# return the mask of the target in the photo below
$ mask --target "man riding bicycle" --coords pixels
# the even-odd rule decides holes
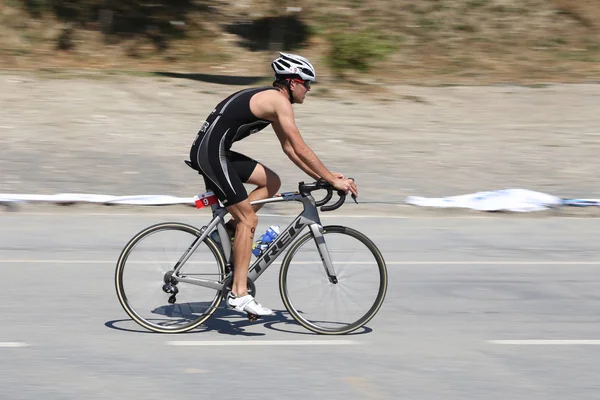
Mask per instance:
[[[276,75],[272,87],[249,88],[234,93],[223,100],[213,109],[201,128],[190,150],[192,167],[203,175],[207,190],[213,190],[232,217],[226,224],[227,232],[235,238],[233,247],[234,259],[234,276],[232,289],[226,300],[229,306],[239,311],[262,316],[274,314],[271,310],[256,302],[247,290],[247,277],[255,231],[258,221],[257,212],[262,205],[251,206],[250,202],[271,197],[278,192],[281,182],[277,174],[262,164],[242,154],[230,150],[233,143],[272,125],[284,152],[298,167],[314,179],[322,179],[328,182],[336,189],[358,195],[357,187],[352,179],[345,179],[343,174],[330,172],[303,140],[296,125],[292,104],[302,104],[317,75],[311,63],[306,58],[293,54],[281,53],[271,64]],[[248,183],[258,186],[248,195],[242,183]]]

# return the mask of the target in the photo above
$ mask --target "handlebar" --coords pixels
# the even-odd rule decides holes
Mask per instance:
[[[326,196],[322,199],[316,202],[316,207],[321,207],[321,211],[332,211],[342,206],[345,201],[346,197],[346,193],[340,189],[336,191],[339,198],[336,203],[329,205],[325,205],[330,201],[333,196],[334,189],[331,184],[321,179],[315,182],[306,184],[307,183],[301,182],[299,184],[299,192],[305,195],[309,195],[312,191],[321,190],[327,190]],[[355,194],[351,194],[351,196],[357,205],[358,203]]]

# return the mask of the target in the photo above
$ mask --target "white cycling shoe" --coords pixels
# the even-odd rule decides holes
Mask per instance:
[[[238,297],[232,292],[230,292],[227,297],[226,302],[229,307],[233,308],[238,311],[243,312],[254,315],[263,316],[274,315],[273,311],[267,308],[256,302],[253,296],[249,295]]]

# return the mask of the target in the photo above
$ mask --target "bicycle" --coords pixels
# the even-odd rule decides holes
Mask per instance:
[[[291,245],[282,261],[279,276],[279,291],[285,307],[295,321],[308,330],[321,334],[337,335],[350,333],[363,326],[373,318],[382,305],[386,294],[388,281],[386,264],[378,248],[368,237],[354,229],[338,225],[322,226],[317,207],[321,207],[321,211],[332,211],[342,206],[347,196],[342,190],[337,192],[339,198],[335,204],[327,205],[333,195],[333,187],[324,180],[306,184],[300,181],[298,191],[281,193],[271,198],[252,202],[256,204],[296,201],[303,204],[303,210],[251,264],[248,275],[248,291],[255,297],[256,289],[255,282],[280,255]],[[153,225],[137,233],[122,250],[116,266],[115,281],[118,300],[128,315],[141,326],[151,331],[161,333],[180,333],[189,331],[199,326],[211,317],[231,289],[233,278],[233,264],[231,244],[224,226],[224,218],[228,212],[210,191],[195,201],[198,208],[211,205],[213,217],[209,224],[199,229],[191,225],[175,222],[167,222]],[[347,294],[346,284],[359,284],[346,303],[335,302],[324,297],[333,293]],[[348,304],[351,313],[358,316],[332,318],[325,308],[332,305],[338,309]],[[324,294],[318,297],[307,294],[320,283],[324,284]],[[328,192],[323,199],[316,202],[311,192],[324,189]],[[147,277],[151,281],[143,287],[143,291],[134,291],[134,285]],[[157,298],[158,306],[144,307],[142,300]],[[219,238],[228,238],[218,245],[209,234],[216,230]],[[143,266],[142,276],[129,279],[137,270],[137,266]],[[146,267],[158,260],[161,255],[164,261],[152,269]],[[349,282],[353,274],[363,274],[362,278]],[[370,281],[377,289],[366,291],[365,287]],[[198,301],[200,295],[208,294],[208,299],[202,302]],[[306,277],[309,272],[317,272],[317,278]],[[310,230],[298,239],[300,234],[307,226]],[[360,268],[375,264],[376,269]],[[347,264],[343,264],[349,256],[353,259]],[[365,306],[359,301],[366,297]],[[252,322],[257,316],[248,315]],[[171,243],[175,249],[166,248]],[[152,243],[152,237],[160,239]]]

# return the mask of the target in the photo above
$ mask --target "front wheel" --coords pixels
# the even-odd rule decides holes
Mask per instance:
[[[380,252],[373,242],[363,234],[351,228],[340,226],[325,226],[323,230],[324,243],[318,244],[312,232],[307,233],[293,244],[282,262],[279,283],[282,300],[285,306],[295,320],[305,328],[316,333],[336,335],[349,333],[361,327],[374,317],[382,305],[387,289],[388,280],[386,265]],[[334,277],[328,275],[318,248],[326,248],[332,261]]]
[[[132,238],[122,251],[117,264],[115,275],[115,282],[118,299],[123,308],[132,319],[146,329],[160,333],[181,333],[196,328],[212,315],[222,299],[222,292],[218,290],[190,283],[178,281],[177,277],[183,276],[220,282],[225,278],[225,260],[218,246],[208,237],[197,244],[202,232],[193,226],[179,223],[161,223],[143,230]],[[198,244],[198,246],[175,276],[174,271],[180,262]]]

